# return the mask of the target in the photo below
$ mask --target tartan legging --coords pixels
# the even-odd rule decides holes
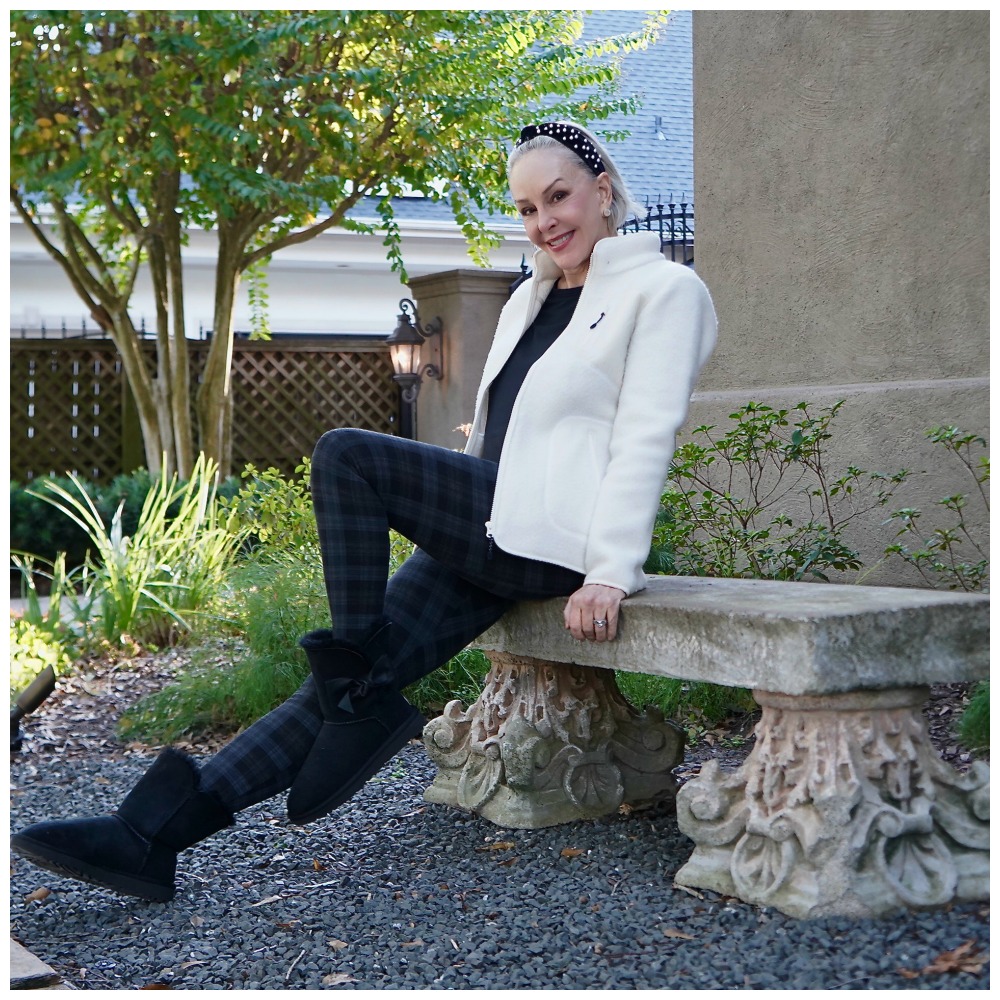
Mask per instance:
[[[440,666],[502,616],[516,600],[568,595],[582,585],[583,575],[569,569],[508,554],[490,543],[484,526],[490,517],[497,465],[444,448],[368,431],[345,429],[327,432],[318,442],[312,459],[312,493],[334,636],[360,645],[381,620],[392,621],[389,677],[379,679],[399,690]],[[248,728],[202,766],[202,784],[234,812],[289,788],[311,747],[323,719],[311,676],[290,699]],[[389,529],[394,529],[419,547],[389,578]]]

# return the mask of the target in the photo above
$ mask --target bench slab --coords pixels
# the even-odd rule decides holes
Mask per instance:
[[[808,695],[978,680],[988,677],[989,597],[919,589],[755,580],[650,576],[647,588],[624,601],[618,639],[602,644],[578,642],[562,627],[563,599],[520,603],[477,640],[477,646],[550,660],[800,695]]]

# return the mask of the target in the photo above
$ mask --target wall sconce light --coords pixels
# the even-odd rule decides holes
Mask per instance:
[[[443,323],[440,317],[435,317],[425,325],[421,324],[415,303],[406,297],[399,302],[400,312],[395,330],[386,339],[394,374],[393,379],[400,387],[404,407],[402,415],[402,435],[412,439],[416,438],[415,427],[416,423],[415,404],[424,376],[430,379],[439,380],[443,378],[443,368],[440,338],[434,343],[436,362],[427,361],[422,355],[422,349],[429,338],[442,336]]]

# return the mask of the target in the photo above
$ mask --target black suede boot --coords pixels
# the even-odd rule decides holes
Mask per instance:
[[[193,760],[179,750],[169,749],[162,752],[113,814],[94,818],[44,822],[30,826],[12,837],[11,850],[44,869],[130,895],[154,901],[169,901],[175,894],[174,876],[177,853],[234,822],[232,814],[212,795],[200,789],[198,768]]]
[[[381,651],[391,625],[385,624],[361,646],[334,638],[330,630],[318,630],[303,637],[299,643],[306,652],[317,690],[324,721],[315,741],[291,788],[287,802],[288,817],[295,824],[305,823],[323,816],[348,800],[409,740],[421,734],[425,721],[418,711],[388,684],[373,684],[373,680],[389,680],[377,677]]]

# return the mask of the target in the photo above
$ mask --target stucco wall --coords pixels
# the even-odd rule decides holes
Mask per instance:
[[[697,269],[712,291],[720,320],[720,344],[701,381],[689,424],[717,422],[750,397],[775,405],[847,399],[829,455],[833,464],[891,471],[908,466],[915,473],[892,505],[931,509],[935,500],[965,486],[955,468],[922,438],[926,427],[951,423],[986,436],[988,425],[988,153],[988,14],[984,12],[697,12],[693,15]],[[882,512],[867,517],[854,536],[870,564],[889,541]],[[883,568],[869,582],[914,582],[907,573]]]

